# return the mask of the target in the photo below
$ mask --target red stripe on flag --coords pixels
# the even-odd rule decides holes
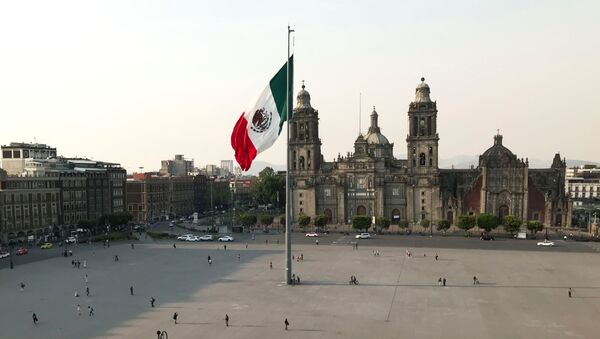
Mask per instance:
[[[250,167],[253,160],[256,157],[257,153],[256,149],[250,139],[247,132],[247,121],[244,117],[245,113],[242,113],[241,117],[238,120],[233,130],[231,137],[231,145],[235,152],[235,157],[238,163],[243,171],[247,171]]]

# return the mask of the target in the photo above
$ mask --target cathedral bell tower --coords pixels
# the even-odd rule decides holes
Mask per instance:
[[[437,131],[437,111],[436,102],[430,99],[430,87],[425,83],[425,79],[421,77],[421,83],[416,86],[415,101],[410,103],[408,112],[409,132],[407,139],[407,166],[410,177],[410,184],[408,202],[408,214],[409,222],[417,223],[424,219],[434,222],[441,218],[441,209],[439,205],[438,160],[438,145],[439,137]]]
[[[313,173],[317,171],[320,167],[321,159],[321,142],[318,132],[318,111],[311,107],[310,99],[311,100],[309,92],[305,90],[305,86],[303,83],[301,91],[297,94],[297,106],[294,108],[292,117],[290,120],[290,145],[291,171],[299,175]]]

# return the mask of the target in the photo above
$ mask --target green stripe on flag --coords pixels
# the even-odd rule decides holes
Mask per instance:
[[[284,64],[283,66],[271,80],[269,84],[275,103],[277,109],[280,116],[280,124],[279,133],[281,133],[282,127],[286,120],[287,101],[286,96],[287,65],[288,64]],[[289,59],[290,75],[290,96],[294,95],[291,92],[293,81],[293,55]],[[290,113],[290,119],[291,117],[291,111]]]

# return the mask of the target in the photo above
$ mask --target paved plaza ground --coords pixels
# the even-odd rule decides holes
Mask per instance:
[[[137,242],[134,249],[124,243],[106,248],[84,245],[75,250],[75,259],[86,260],[87,268],[72,268],[71,258],[57,257],[15,266],[14,270],[0,269],[0,338],[156,338],[156,330],[166,330],[170,338],[524,338],[598,338],[597,316],[600,310],[600,257],[593,245],[571,242],[558,242],[556,248],[540,249],[531,241],[508,240],[485,242],[475,239],[432,237],[388,237],[360,241],[358,251],[351,248],[352,237],[329,235],[316,246],[312,240],[302,239],[295,247],[294,254],[304,253],[304,262],[294,262],[294,272],[300,275],[302,286],[287,286],[282,283],[284,272],[283,241],[275,242],[280,236],[260,236],[245,249],[245,240],[229,244],[225,252],[219,243],[177,243],[176,250],[170,242]],[[358,286],[348,285],[349,275],[355,275],[360,282]],[[90,297],[85,296],[85,273],[89,276]],[[436,281],[441,277],[447,278],[447,287],[440,287]],[[87,313],[87,305],[93,306],[95,315],[90,318]],[[41,321],[34,326],[31,318],[34,311]],[[171,319],[174,311],[180,315],[176,326]],[[156,308],[149,307],[151,296],[156,297]],[[286,333],[283,322],[287,317],[291,328]],[[230,327],[225,328],[224,315],[230,316]],[[475,274],[482,283],[473,286],[472,278]],[[19,292],[19,282],[26,283],[25,292]],[[82,316],[77,315],[77,303],[82,306]],[[573,298],[568,298],[567,289],[573,288]],[[214,261],[210,267],[206,261],[209,254]],[[406,249],[413,251],[412,258],[405,255]],[[373,250],[379,250],[381,256],[373,256]],[[134,285],[134,296],[130,295],[130,285]],[[73,297],[76,289],[81,296]]]

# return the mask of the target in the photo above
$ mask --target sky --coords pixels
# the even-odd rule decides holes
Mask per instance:
[[[406,154],[407,112],[420,78],[425,77],[438,108],[439,157],[482,154],[492,144],[497,128],[504,137],[504,144],[520,157],[551,160],[556,151],[568,159],[600,160],[597,148],[600,122],[597,99],[600,88],[600,2],[596,1],[276,1],[2,1],[0,10],[0,144],[37,141],[57,147],[59,154],[121,163],[128,171],[160,169],[160,161],[182,153],[200,166],[234,158],[229,139],[234,124],[285,61],[288,23],[296,31],[292,39],[295,58],[295,92],[304,78],[312,99],[312,106],[319,110],[322,151],[326,161],[352,150],[359,131],[359,97],[362,93],[362,131],[366,131],[372,106],[376,106],[383,134],[393,143],[395,156]],[[258,155],[257,160],[278,164],[285,164],[285,138],[280,138],[272,148]]]

